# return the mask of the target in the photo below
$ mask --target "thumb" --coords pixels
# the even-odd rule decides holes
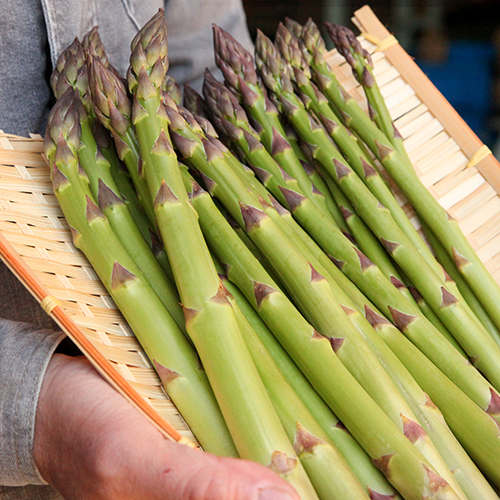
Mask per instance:
[[[238,459],[217,457],[211,454],[197,451],[176,443],[165,442],[166,455],[157,465],[155,495],[150,497],[165,500],[299,500],[299,496],[289,484],[266,467],[253,462]]]

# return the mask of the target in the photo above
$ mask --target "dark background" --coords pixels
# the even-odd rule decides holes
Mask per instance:
[[[404,48],[411,54],[433,82],[486,144],[493,148],[499,135],[500,125],[500,0],[373,0],[369,1],[349,0],[243,0],[251,33],[254,37],[258,28],[273,39],[278,23],[287,16],[304,23],[310,16],[320,26],[324,20],[346,25],[358,33],[350,21],[353,12],[367,3],[378,17],[395,36]]]

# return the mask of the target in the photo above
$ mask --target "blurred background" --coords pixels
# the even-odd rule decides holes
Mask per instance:
[[[251,35],[255,36],[257,28],[273,39],[278,23],[287,16],[303,23],[310,17],[320,26],[325,21],[346,25],[359,34],[350,19],[354,11],[368,3],[377,16],[396,37],[401,44],[479,137],[500,157],[500,0],[301,0],[243,0]]]

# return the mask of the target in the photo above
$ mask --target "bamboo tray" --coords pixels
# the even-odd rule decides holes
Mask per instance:
[[[162,388],[159,378],[124,320],[87,261],[72,245],[71,236],[53,193],[48,170],[42,156],[43,140],[38,136],[26,138],[0,133],[0,256],[47,312],[72,339],[103,376],[157,426],[169,438],[196,446],[196,440]],[[353,20],[362,33],[359,41],[372,54],[376,76],[397,128],[405,139],[405,145],[421,179],[435,197],[459,223],[466,236],[495,279],[500,282],[500,165],[493,156],[379,21],[368,6],[355,12]],[[334,50],[329,56],[329,60],[346,89],[366,108],[364,96],[349,67]],[[418,222],[402,195],[395,191],[399,201],[418,228]]]

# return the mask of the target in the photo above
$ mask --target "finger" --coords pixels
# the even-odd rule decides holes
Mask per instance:
[[[290,485],[270,470],[263,466],[253,462],[228,458],[222,458],[206,453],[199,452],[175,443],[168,443],[165,447],[167,452],[163,459],[155,462],[157,468],[153,480],[158,486],[150,491],[149,496],[156,492],[157,496],[149,497],[167,500],[299,500],[298,496]]]

